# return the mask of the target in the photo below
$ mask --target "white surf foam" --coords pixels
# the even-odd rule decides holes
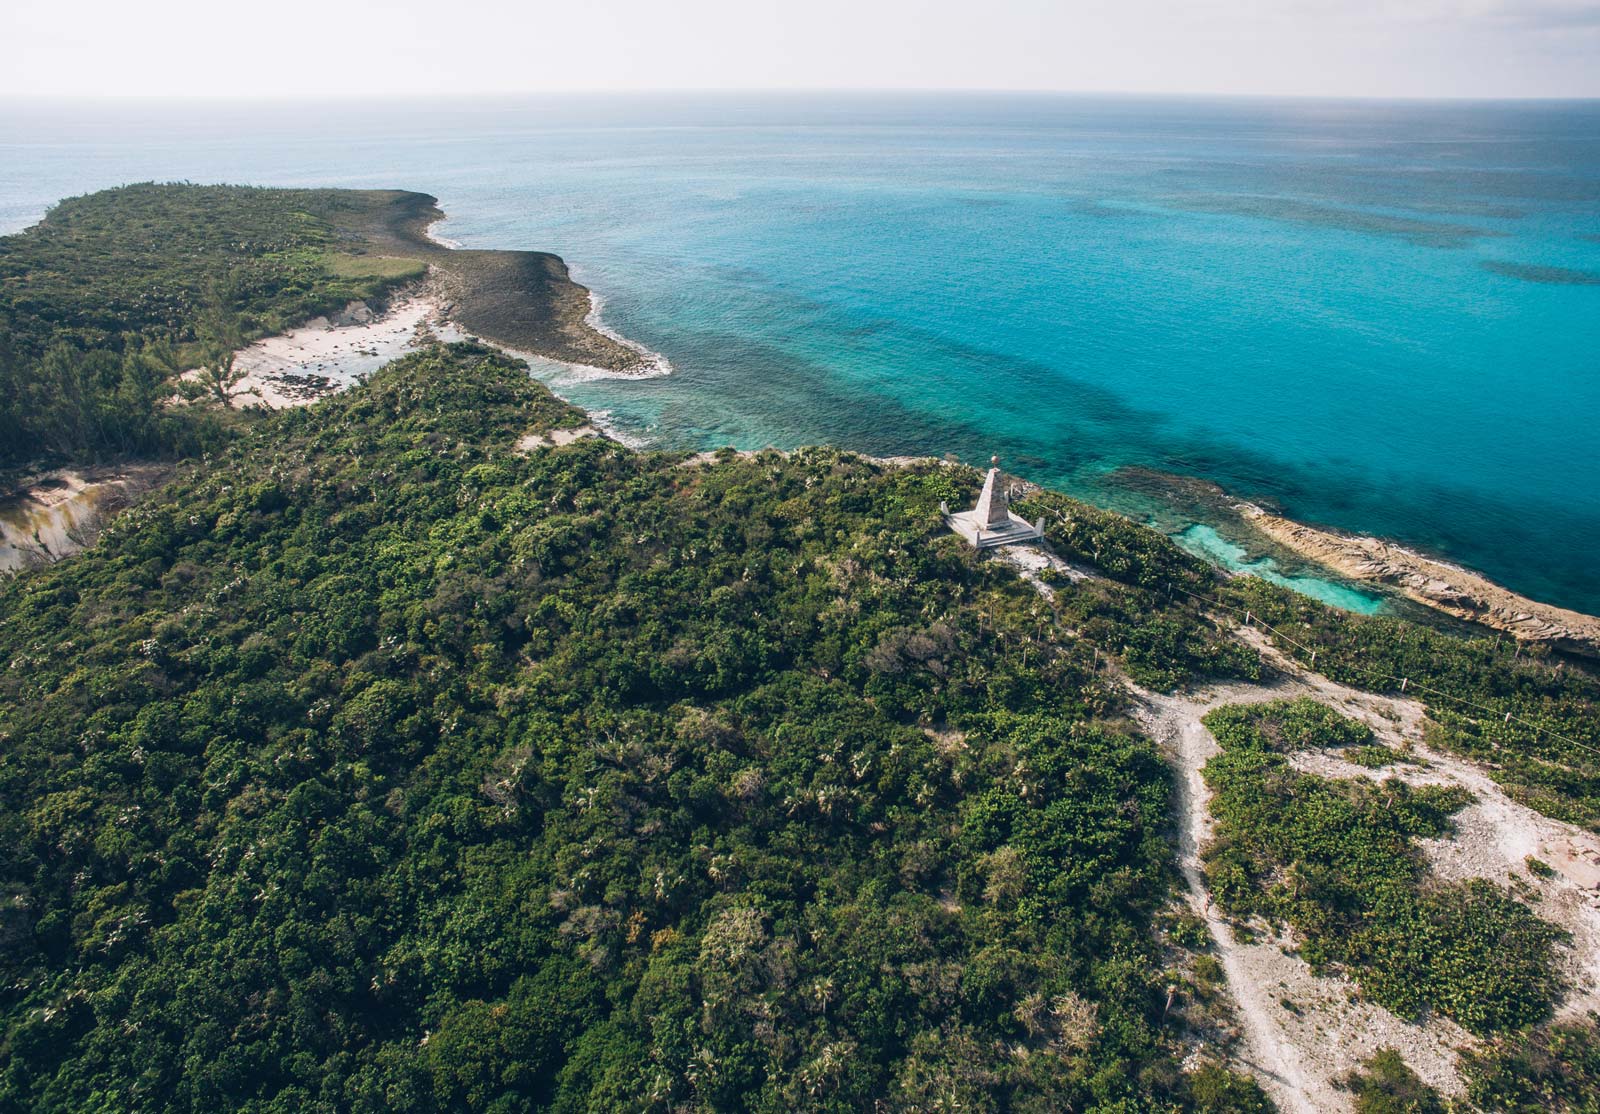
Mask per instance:
[[[425,226],[424,234],[428,239],[439,245],[448,249],[455,250],[464,247],[459,241],[437,234],[434,230],[437,226],[445,222],[446,217],[441,217]]]

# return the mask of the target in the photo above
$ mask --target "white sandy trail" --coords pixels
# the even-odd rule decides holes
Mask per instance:
[[[1199,856],[1211,837],[1210,794],[1199,771],[1220,749],[1201,719],[1209,710],[1229,704],[1253,703],[1325,693],[1296,679],[1275,685],[1221,685],[1180,697],[1151,693],[1130,685],[1137,699],[1135,716],[1175,767],[1179,863],[1191,908],[1208,924],[1236,1006],[1244,1050],[1241,1058],[1282,1111],[1318,1112],[1351,1108],[1352,1096],[1334,1083],[1382,1048],[1395,1047],[1420,1077],[1446,1094],[1460,1094],[1463,1085],[1455,1068],[1455,1046],[1471,1041],[1468,1033],[1443,1017],[1411,1025],[1373,1003],[1358,1000],[1356,985],[1347,979],[1316,976],[1305,961],[1282,950],[1287,941],[1264,938],[1248,943],[1239,941],[1209,898]]]
[[[1430,749],[1421,743],[1425,707],[1413,700],[1368,694],[1312,673],[1278,651],[1253,629],[1239,629],[1235,633],[1287,677],[1275,685],[1218,685],[1184,697],[1152,694],[1130,685],[1138,702],[1137,717],[1173,761],[1178,777],[1179,863],[1192,903],[1208,922],[1238,1007],[1247,1054],[1264,1087],[1283,1110],[1350,1110],[1353,1097],[1334,1083],[1383,1047],[1396,1048],[1420,1077],[1446,1095],[1459,1095],[1465,1089],[1456,1065],[1456,1049],[1478,1043],[1470,1034],[1442,1016],[1408,1024],[1377,1005],[1357,1000],[1350,980],[1315,977],[1305,962],[1283,952],[1278,942],[1240,944],[1210,904],[1197,856],[1210,837],[1209,793],[1199,771],[1219,748],[1200,718],[1213,707],[1309,695],[1368,725],[1383,744],[1405,748],[1422,762],[1370,770],[1325,753],[1301,752],[1290,759],[1297,768],[1331,777],[1382,779],[1393,776],[1415,784],[1455,784],[1472,791],[1476,800],[1454,817],[1454,831],[1444,838],[1420,841],[1434,876],[1447,880],[1483,878],[1503,886],[1510,878],[1538,892],[1533,911],[1572,935],[1556,952],[1569,992],[1556,1011],[1561,1018],[1600,1008],[1600,897],[1587,870],[1600,856],[1600,838],[1512,801],[1494,781],[1470,762]],[[1541,879],[1527,868],[1528,855],[1536,855],[1568,872]]]

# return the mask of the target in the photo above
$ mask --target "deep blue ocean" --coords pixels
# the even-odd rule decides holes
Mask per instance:
[[[838,96],[660,96],[373,105],[0,105],[0,232],[26,227],[59,197],[146,179],[413,188],[437,195],[450,218],[435,231],[468,246],[551,249],[603,298],[607,324],[669,357],[675,373],[651,380],[583,379],[546,366],[537,373],[627,435],[668,447],[840,445],[880,454],[1000,455],[1017,474],[1147,516],[1153,507],[1127,468],[1205,478],[1302,520],[1384,535],[1454,559],[1541,600],[1600,610],[1600,103],[1405,103],[974,95]],[[1218,535],[1165,515],[1166,527],[1233,564],[1249,560]],[[1347,605],[1361,596],[1312,584]]]

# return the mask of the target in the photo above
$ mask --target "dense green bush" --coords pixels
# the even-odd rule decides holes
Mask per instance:
[[[0,598],[0,886],[5,886],[0,1110],[863,1110],[881,1099],[908,1110],[954,1101],[974,1110],[1260,1110],[1259,1091],[1233,1076],[1183,1073],[1154,920],[1173,893],[1165,815],[1170,779],[1152,744],[1115,717],[1121,698],[1094,653],[1035,592],[940,528],[937,503],[970,477],[934,466],[895,470],[828,449],[692,464],[595,440],[519,456],[519,435],[580,420],[511,361],[469,345],[400,360],[348,395],[266,420],[209,466],[122,515],[91,552],[16,580]]]
[[[1399,1052],[1393,1049],[1382,1049],[1367,1061],[1362,1070],[1351,1073],[1342,1083],[1354,1093],[1356,1114],[1446,1114],[1446,1106],[1436,1091],[1421,1080],[1404,1061]]]
[[[356,299],[380,299],[398,283],[421,276],[423,267],[345,253],[363,251],[360,224],[392,194],[143,183],[66,200],[54,207],[43,222],[19,234],[0,238],[0,468],[42,459],[67,460],[160,454],[188,455],[218,445],[227,427],[200,408],[169,408],[174,374],[196,361],[210,320],[224,320],[241,341],[273,333]]]
[[[1259,656],[1212,622],[1195,596],[1218,590],[1217,572],[1158,533],[1116,514],[1088,506],[1055,492],[1037,491],[1019,508],[1033,519],[1043,518],[1048,542],[1062,558],[1102,574],[1098,580],[1079,584],[1061,600],[1062,620],[1094,642],[1135,682],[1155,690],[1168,690],[1213,677],[1260,679],[1264,671]]]
[[[1470,1099],[1485,1110],[1521,1114],[1595,1114],[1600,1111],[1600,1035],[1592,1021],[1566,1021],[1532,1033],[1502,1038],[1480,1049],[1465,1052],[1462,1062]]]

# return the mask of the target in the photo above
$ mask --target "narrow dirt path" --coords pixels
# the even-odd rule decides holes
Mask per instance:
[[[1187,889],[1186,901],[1194,914],[1204,919],[1213,938],[1234,1002],[1242,1033],[1243,1054],[1239,1057],[1284,1111],[1311,1109],[1299,1100],[1310,1091],[1309,1075],[1297,1048],[1286,1040],[1274,1022],[1264,987],[1257,984],[1231,929],[1212,905],[1201,870],[1200,851],[1210,839],[1209,791],[1200,775],[1201,768],[1220,749],[1199,720],[1208,706],[1266,698],[1269,691],[1255,685],[1212,689],[1205,702],[1160,696],[1134,688],[1140,702],[1137,719],[1174,764],[1176,774],[1175,797],[1178,836],[1177,861]]]
[[[1305,961],[1283,950],[1289,941],[1264,937],[1248,942],[1241,941],[1211,902],[1201,867],[1200,853],[1211,837],[1210,794],[1199,771],[1220,749],[1200,719],[1211,709],[1229,704],[1262,702],[1315,694],[1313,687],[1293,679],[1274,684],[1219,685],[1179,697],[1153,693],[1129,685],[1136,698],[1135,718],[1162,749],[1175,768],[1179,867],[1187,888],[1187,903],[1208,925],[1236,1007],[1244,1049],[1241,1058],[1282,1111],[1311,1114],[1351,1108],[1352,1096],[1334,1083],[1384,1047],[1397,1048],[1421,1077],[1445,1094],[1459,1094],[1463,1087],[1454,1067],[1455,1047],[1472,1039],[1463,1029],[1440,1017],[1415,1026],[1358,997],[1356,987],[1349,979],[1317,976]]]

